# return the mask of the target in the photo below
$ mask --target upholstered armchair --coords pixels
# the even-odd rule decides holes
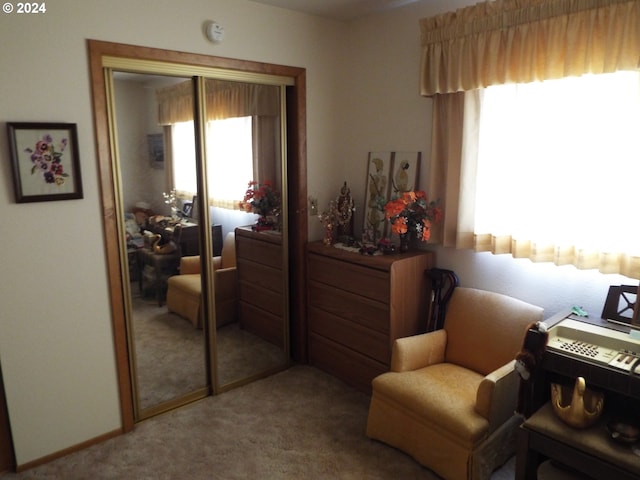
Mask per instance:
[[[514,358],[521,348],[528,324],[543,320],[543,309],[511,297],[477,289],[456,287],[448,304],[443,329],[396,340],[392,348],[391,371],[376,377],[372,382],[372,394],[366,432],[369,437],[384,442],[409,454],[420,463],[446,479],[488,479],[492,471],[514,454],[516,432],[521,420],[515,413],[520,376],[514,370]]]
[[[168,286],[166,303],[169,311],[177,314],[188,320],[197,328],[202,328],[203,322],[201,306],[200,256],[185,256],[180,259],[180,274],[172,276],[167,280]],[[237,299],[238,295],[235,248],[235,234],[231,231],[224,239],[221,256],[213,257],[215,293],[216,327],[221,327],[237,320]]]

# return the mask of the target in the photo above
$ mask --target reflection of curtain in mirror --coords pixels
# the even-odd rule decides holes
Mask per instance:
[[[261,182],[268,180],[272,181],[277,188],[281,190],[281,165],[279,156],[280,148],[280,117],[271,115],[269,116],[257,116],[253,117],[253,137],[254,143],[253,147],[254,159],[253,169],[255,180]]]
[[[173,167],[173,141],[171,133],[172,129],[170,125],[163,125],[163,139],[164,157],[166,185],[166,191],[173,189],[175,184],[174,182]]]
[[[279,153],[280,149],[280,110],[279,87],[275,86],[245,83],[208,79],[206,83],[205,97],[207,117],[208,121],[238,117],[252,116],[254,180],[261,181],[270,180],[281,190]],[[180,122],[193,121],[193,106],[192,83],[187,81],[170,87],[161,88],[156,91],[158,102],[158,117],[160,125],[172,125]],[[226,208],[237,208],[237,202],[222,202]]]
[[[174,126],[180,124],[184,127],[187,122],[193,122],[193,104],[192,85],[191,81],[184,81],[175,85],[156,89],[156,94],[158,113],[158,123],[163,126],[165,149],[165,168],[167,172],[168,190],[176,188],[178,196],[184,200],[191,199],[194,194],[195,186],[188,188],[184,188],[184,182],[180,182],[174,173],[174,162],[181,160],[174,157]],[[187,176],[193,175],[195,179],[195,143],[194,146],[193,155],[183,160],[188,166],[183,173]],[[186,134],[193,140],[193,125],[189,128],[183,128]]]

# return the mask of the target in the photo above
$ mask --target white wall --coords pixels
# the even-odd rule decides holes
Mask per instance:
[[[47,14],[34,15],[0,14],[0,123],[11,121],[77,122],[85,198],[81,200],[15,205],[10,175],[6,129],[0,129],[0,161],[6,168],[0,184],[0,217],[4,219],[3,284],[0,293],[0,355],[18,464],[30,462],[119,428],[120,420],[108,294],[86,46],[87,38],[296,66],[307,68],[307,137],[309,194],[318,197],[322,211],[347,179],[361,214],[367,151],[423,151],[422,185],[426,185],[430,149],[431,101],[418,95],[419,18],[467,4],[473,0],[436,0],[347,24],[311,17],[242,0],[127,1],[59,0],[47,3]],[[543,306],[549,314],[578,303],[598,315],[609,284],[621,283],[617,277],[519,261],[507,257],[437,248],[437,266],[455,269],[464,284],[508,293]],[[200,29],[204,20],[216,20],[225,27],[225,41],[217,46],[207,42]],[[311,217],[309,230],[312,239],[321,239],[321,226]]]
[[[2,265],[3,284],[0,293],[0,353],[17,462],[19,466],[120,428],[120,417],[105,260],[86,39],[94,39],[288,65],[307,68],[308,152],[310,164],[321,162],[330,169],[337,154],[332,135],[336,65],[335,52],[346,32],[344,25],[253,3],[245,0],[162,0],[131,2],[127,0],[97,1],[58,0],[46,3],[47,13],[35,15],[0,14],[0,123],[0,161],[5,167],[0,184],[0,217],[4,219]],[[5,121],[66,122],[77,123],[84,195],[82,200],[16,205],[11,181]],[[226,40],[217,46],[209,43],[202,34],[202,23],[213,19],[225,26]],[[313,183],[322,184],[322,173],[313,178]]]

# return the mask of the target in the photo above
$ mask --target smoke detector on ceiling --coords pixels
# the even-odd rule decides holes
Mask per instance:
[[[210,21],[205,24],[205,33],[208,39],[213,43],[219,43],[223,41],[224,37],[224,27],[221,25],[214,21]]]

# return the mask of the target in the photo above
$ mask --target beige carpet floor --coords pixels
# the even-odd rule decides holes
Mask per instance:
[[[205,348],[203,330],[195,328],[190,322],[173,313],[168,312],[166,305],[159,307],[155,298],[143,297],[132,288],[133,327],[136,363],[136,376],[140,408],[145,409],[169,401],[206,386],[205,357]],[[232,323],[217,329],[218,372],[220,384],[223,385],[252,376],[269,368],[285,363],[284,351],[239,327],[237,323]]]
[[[229,479],[349,479],[417,479],[433,480],[439,478],[406,455],[381,443],[369,439],[364,435],[369,397],[311,366],[294,366],[282,372],[217,396],[205,399],[138,424],[134,431],[22,473],[0,475],[0,480],[29,479]],[[514,459],[492,475],[492,480],[510,480],[514,478]]]

